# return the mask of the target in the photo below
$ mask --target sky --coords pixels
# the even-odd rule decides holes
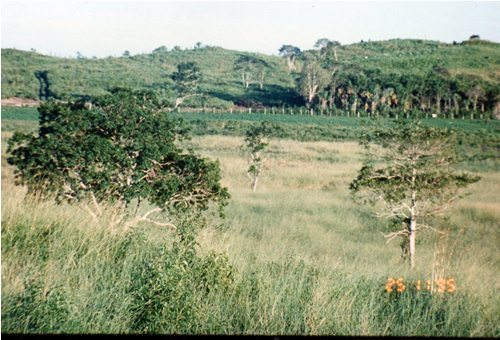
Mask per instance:
[[[208,45],[243,51],[277,54],[280,47],[285,44],[295,45],[303,50],[310,49],[319,38],[328,38],[346,44],[362,41],[402,38],[438,40],[444,42],[463,41],[473,34],[478,34],[483,39],[500,42],[500,2],[481,2],[475,1],[459,2],[447,1],[443,2],[375,1],[364,2],[358,1],[341,2],[337,1],[257,1],[253,2],[235,1],[155,1],[11,1],[1,0],[1,48],[34,49],[40,53],[64,57],[75,57],[78,52],[87,57],[119,56],[127,49],[131,54],[148,53],[162,45],[170,49],[176,45],[182,48],[192,48],[196,42]]]

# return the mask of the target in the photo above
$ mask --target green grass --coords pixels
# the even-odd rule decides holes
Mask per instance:
[[[1,113],[2,123],[7,120],[12,121],[12,120],[25,121],[38,121],[39,115],[37,108],[33,107],[1,107]]]
[[[199,232],[194,254],[190,246],[174,245],[178,240],[172,232],[147,224],[124,230],[122,224],[113,224],[114,210],[107,209],[101,223],[97,225],[85,211],[77,206],[59,205],[51,200],[37,201],[26,198],[24,189],[13,185],[12,168],[6,165],[4,150],[2,157],[2,333],[162,333],[177,334],[358,335],[500,337],[498,282],[499,256],[497,249],[500,236],[496,227],[500,218],[498,191],[499,171],[481,171],[482,180],[469,188],[471,195],[458,202],[449,213],[449,237],[436,248],[438,235],[421,233],[417,237],[417,270],[411,273],[401,260],[397,241],[387,244],[380,233],[385,230],[385,222],[374,218],[370,207],[357,205],[349,199],[348,187],[361,163],[361,148],[354,142],[272,140],[257,192],[252,192],[245,170],[248,166],[247,155],[240,149],[244,138],[236,136],[197,136],[187,144],[203,155],[220,161],[224,184],[233,195],[224,221],[208,216],[208,226]],[[387,294],[383,288],[388,277],[402,277],[408,282],[418,279],[430,279],[434,270],[435,275],[456,278],[457,293],[442,295],[408,290],[403,294]],[[11,132],[2,132],[3,145]]]
[[[366,117],[320,116],[260,113],[223,113],[181,112],[183,113],[169,113],[176,117],[182,117],[191,125],[192,133],[199,136],[208,135],[243,136],[248,128],[265,120],[279,125],[282,129],[279,138],[301,141],[356,141],[362,132],[375,128],[389,128],[397,120],[385,118],[372,119]],[[440,128],[451,128],[458,132],[457,146],[463,162],[460,166],[463,170],[478,171],[499,171],[498,165],[500,142],[500,124],[499,120],[437,119],[423,119],[424,124]],[[19,130],[25,132],[33,131],[37,128],[38,114],[35,108],[2,107],[2,131],[8,131]]]

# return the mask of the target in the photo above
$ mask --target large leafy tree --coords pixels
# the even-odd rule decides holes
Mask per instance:
[[[415,243],[417,230],[436,229],[432,224],[433,219],[445,211],[459,197],[458,193],[461,188],[478,181],[479,177],[464,173],[457,173],[453,167],[457,161],[457,155],[455,149],[455,135],[451,130],[427,127],[418,122],[399,122],[395,129],[388,131],[379,131],[372,135],[367,135],[365,141],[368,152],[367,157],[355,180],[350,184],[350,188],[354,194],[359,195],[374,204],[378,202],[383,204],[384,208],[380,215],[391,219],[396,229],[385,236],[390,240],[398,236],[403,236],[404,251],[409,251],[411,268],[415,267]],[[371,141],[383,147],[382,155],[370,147]],[[382,160],[377,165],[375,159]]]
[[[259,83],[260,89],[263,89],[265,77],[265,72],[269,65],[264,60],[252,55],[242,54],[236,60],[234,64],[234,70],[241,73],[242,84],[247,88],[249,88],[249,85],[257,81]]]
[[[63,103],[50,101],[40,106],[40,127],[37,135],[16,133],[9,141],[8,154],[8,163],[15,166],[15,177],[18,184],[27,185],[29,192],[55,195],[58,199],[73,202],[81,201],[91,215],[97,219],[101,213],[102,204],[109,201],[117,203],[125,209],[133,201],[147,201],[155,207],[142,216],[135,216],[140,220],[149,220],[152,213],[163,211],[177,212],[192,209],[199,211],[207,209],[210,202],[218,203],[222,209],[228,198],[227,190],[220,185],[220,171],[218,163],[200,157],[179,147],[177,142],[188,138],[188,131],[179,119],[172,119],[164,111],[153,93],[117,89],[111,94],[95,99],[91,104],[80,102]]]
[[[302,54],[301,50],[297,47],[292,45],[283,45],[279,50],[279,55],[280,55],[286,58],[288,69],[291,71],[295,70],[296,68],[295,62],[297,58],[301,56]]]
[[[326,65],[331,65],[334,59],[335,63],[338,62],[337,49],[342,45],[338,41],[332,40],[325,38],[319,38],[314,45],[314,47],[319,49],[320,54],[321,58]],[[333,54],[333,59],[332,57]]]
[[[310,56],[306,61],[304,65],[300,76],[298,85],[300,94],[305,98],[307,107],[311,109],[318,95],[323,88],[327,85],[330,78],[328,72],[321,67],[318,62],[314,57]]]
[[[199,85],[203,77],[199,67],[195,62],[185,62],[178,64],[177,69],[172,75],[172,79],[175,83],[175,88],[177,92],[177,97],[175,103],[175,108],[182,104],[187,98],[199,95],[199,90],[198,92]]]

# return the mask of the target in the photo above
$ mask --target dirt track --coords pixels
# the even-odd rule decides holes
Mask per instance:
[[[31,99],[16,97],[13,97],[9,98],[1,99],[1,106],[5,106],[24,107],[35,107],[39,105],[40,101]]]

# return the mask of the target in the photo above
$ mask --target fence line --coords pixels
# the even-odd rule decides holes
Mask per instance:
[[[200,113],[223,114],[244,114],[255,115],[259,114],[264,115],[272,114],[310,116],[348,117],[365,118],[374,116],[386,118],[403,119],[423,118],[427,119],[431,118],[450,119],[471,119],[488,120],[492,119],[493,114],[489,112],[458,112],[442,112],[440,113],[415,110],[411,111],[397,111],[393,109],[389,111],[378,111],[374,114],[368,111],[359,110],[355,112],[349,110],[331,109],[323,109],[300,107],[270,106],[272,107],[233,107],[229,108],[203,107],[196,108],[184,107],[179,107],[172,111],[180,113]]]

